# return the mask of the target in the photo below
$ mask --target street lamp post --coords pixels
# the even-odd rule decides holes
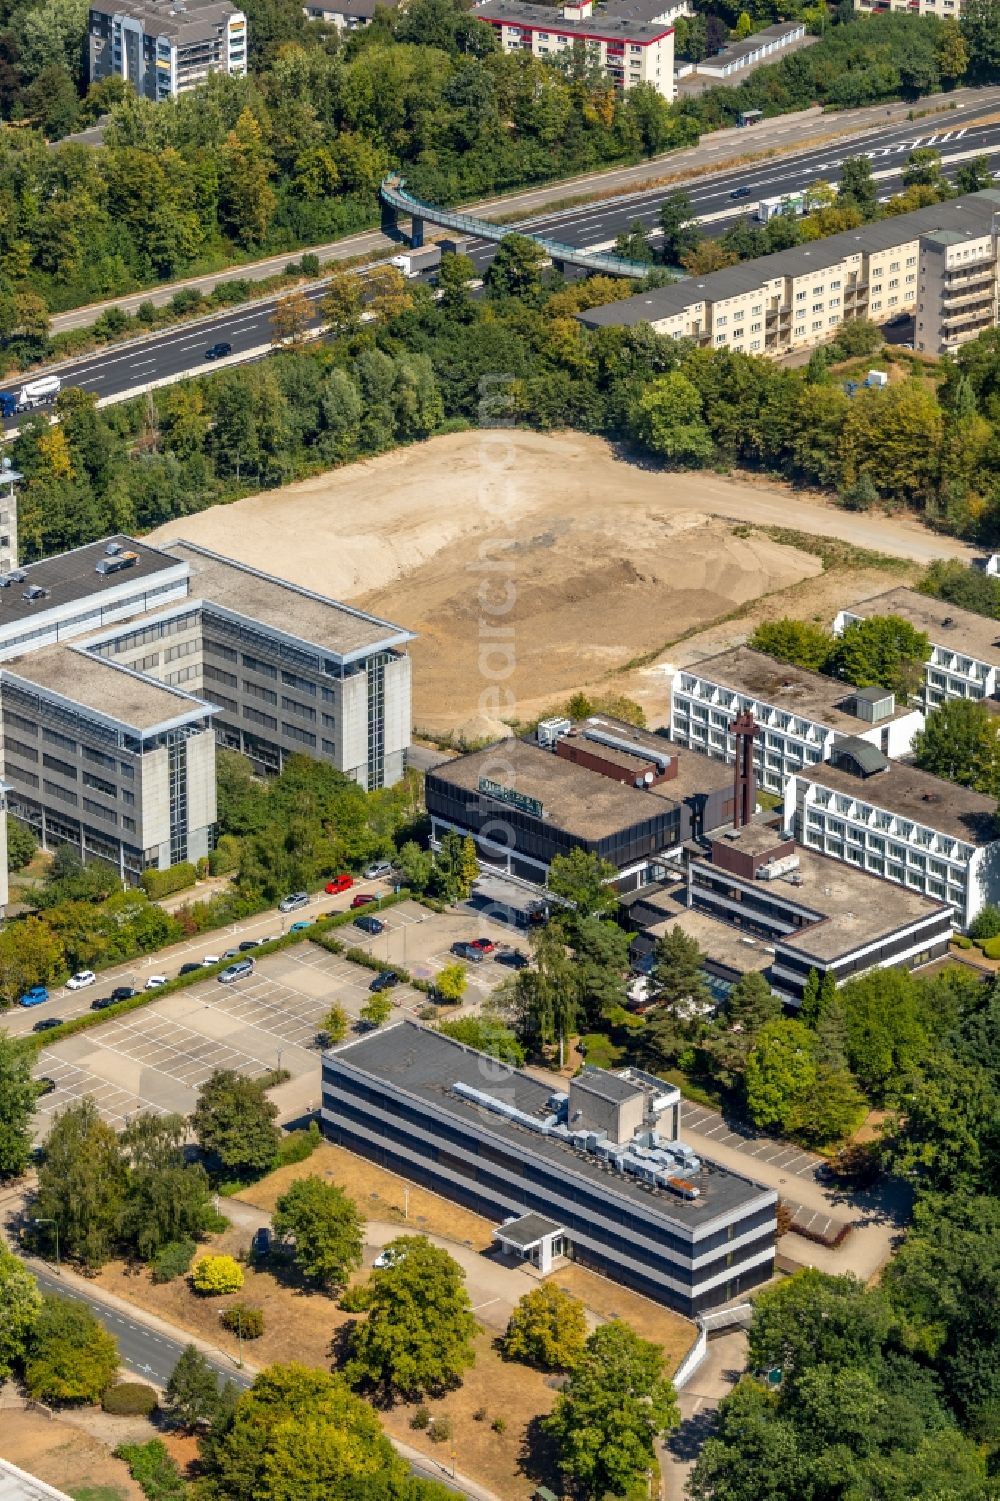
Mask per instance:
[[[57,1270],[60,1266],[59,1243],[59,1232],[58,1223],[55,1219],[49,1218],[36,1218],[33,1222],[37,1225],[46,1224],[50,1224],[54,1227],[55,1249],[55,1258]]]

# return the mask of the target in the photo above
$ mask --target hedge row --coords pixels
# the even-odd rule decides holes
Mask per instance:
[[[197,871],[195,865],[189,862],[180,862],[162,870],[153,868],[145,869],[140,876],[140,883],[150,900],[156,901],[163,897],[194,885],[197,879]]]
[[[218,964],[172,979],[163,986],[150,990],[142,990],[136,995],[100,1011],[92,1011],[32,1038],[38,1048],[43,1048],[100,1024],[104,1021],[144,1007],[159,998],[199,983],[208,976],[217,974],[232,961],[222,959]],[[322,941],[323,935],[332,930],[350,924],[358,913],[349,909],[333,917],[320,919],[308,929],[288,933],[254,950],[251,955],[255,960],[296,945],[304,941]],[[409,898],[409,892],[404,889],[384,898],[380,905],[384,909]]]

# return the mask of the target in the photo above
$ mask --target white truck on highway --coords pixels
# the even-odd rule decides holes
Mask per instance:
[[[0,392],[0,416],[9,417],[20,411],[30,410],[54,401],[61,389],[61,377],[52,375],[25,382],[17,393],[11,392]]]
[[[391,258],[390,264],[399,270],[408,278],[413,278],[426,271],[434,269],[441,264],[442,252],[440,245],[434,244],[416,249],[412,249]]]
[[[782,215],[793,217],[801,217],[806,212],[806,193],[799,192],[761,199],[757,204],[756,217],[759,222],[766,224],[773,218]]]

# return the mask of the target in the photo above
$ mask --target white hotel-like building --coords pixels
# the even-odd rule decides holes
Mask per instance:
[[[839,636],[851,622],[875,616],[896,615],[930,637],[931,649],[925,668],[924,699],[928,710],[950,699],[961,698],[983,700],[1000,698],[1000,624],[987,617],[906,588],[899,588],[871,598],[837,614],[833,628]]]
[[[592,0],[579,0],[557,8],[521,0],[487,0],[473,11],[474,16],[497,29],[503,53],[527,52],[541,58],[573,60],[578,54],[587,64],[599,68],[619,89],[626,90],[640,83],[648,83],[669,101],[674,98],[674,20],[688,11],[685,0],[614,0],[595,13]]]
[[[915,733],[923,727],[924,717],[920,710],[896,706],[894,695],[881,689],[858,689],[820,674],[801,669],[742,646],[676,672],[672,685],[670,736],[676,743],[732,763],[735,759],[735,740],[728,727],[737,714],[751,712],[760,728],[753,750],[759,785],[770,792],[783,794],[788,777],[829,759],[836,741],[849,737],[865,741],[891,759],[908,753]]]

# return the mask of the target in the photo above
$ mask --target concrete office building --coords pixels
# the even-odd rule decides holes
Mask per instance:
[[[828,759],[837,741],[850,736],[870,743],[892,759],[907,753],[925,718],[919,710],[896,706],[893,695],[882,690],[858,689],[821,674],[806,671],[744,646],[718,655],[676,673],[672,682],[670,736],[675,742],[732,764],[735,759],[735,739],[729,727],[738,713],[752,713],[760,729],[753,746],[757,781],[769,792],[783,793],[788,776]]]
[[[333,1141],[492,1220],[504,1221],[495,1234],[501,1248],[532,1261],[543,1273],[558,1256],[567,1256],[688,1316],[725,1302],[768,1279],[773,1271],[777,1192],[697,1157],[680,1138],[680,1092],[641,1070],[588,1070],[567,1084],[517,1070],[406,1020],[323,1054],[322,1117],[325,1134]]]
[[[874,616],[898,615],[930,639],[930,653],[925,669],[923,696],[927,710],[949,699],[964,698],[979,700],[1000,698],[1000,628],[995,620],[906,588],[898,588],[873,597],[838,612],[833,624],[834,633],[839,635],[849,623]]]
[[[766,27],[741,41],[735,42],[697,63],[695,69],[698,76],[717,82],[725,82],[733,78],[741,78],[746,71],[764,62],[772,61],[786,49],[806,38],[806,27],[804,22],[782,22]]]
[[[951,906],[806,849],[778,830],[759,824],[748,824],[738,830],[723,831],[712,840],[710,858],[692,858],[687,869],[687,905],[727,923],[774,949],[767,977],[774,990],[790,1005],[799,1005],[810,970],[833,975],[837,985],[873,969],[903,966],[912,968],[947,952],[954,917]]]
[[[497,29],[503,53],[526,51],[541,58],[572,60],[579,54],[623,91],[639,83],[648,83],[669,101],[674,95],[674,37],[672,20],[685,11],[685,5],[670,5],[664,0],[657,8],[657,16],[671,16],[671,20],[633,19],[629,12],[638,10],[640,0],[626,0],[620,14],[613,3],[595,13],[592,0],[563,5],[557,9],[523,0],[488,0],[473,11],[474,16]]]
[[[88,31],[89,81],[93,83],[115,75],[129,81],[140,95],[156,103],[194,89],[215,71],[242,77],[247,71],[247,22],[244,13],[226,0],[127,0],[91,0]]]
[[[906,763],[887,761],[872,744],[845,739],[837,744],[829,761],[790,778],[785,790],[784,826],[803,846],[951,906],[958,924],[966,928],[986,903],[1000,903],[1000,832],[995,799],[943,780]]]
[[[482,862],[544,885],[552,858],[580,847],[593,852],[616,867],[620,891],[663,877],[665,859],[678,852],[683,842],[733,816],[733,779],[729,772],[706,757],[684,752],[664,738],[598,715],[576,726],[561,720],[547,748],[513,738],[446,763],[426,774],[425,796],[434,842],[448,829],[475,838]]]
[[[581,312],[578,319],[589,328],[649,325],[657,332],[675,339],[689,339],[702,348],[728,348],[751,354],[782,355],[830,340],[845,322],[864,318],[880,324],[904,314],[914,314],[916,347],[935,354],[951,349],[990,325],[987,313],[991,295],[996,302],[998,236],[994,231],[994,217],[1000,209],[1000,192],[991,189],[902,215],[893,216],[823,239]]]
[[[278,772],[288,755],[301,751],[331,763],[367,788],[388,785],[402,776],[410,737],[409,632],[185,542],[155,548],[122,537],[84,547],[6,575],[0,594],[0,713],[3,735],[3,773],[10,810],[36,832],[43,844],[72,843],[83,857],[116,864],[124,880],[136,881],[146,866],[161,868],[208,854],[215,836],[215,744],[241,750],[261,772]]]

